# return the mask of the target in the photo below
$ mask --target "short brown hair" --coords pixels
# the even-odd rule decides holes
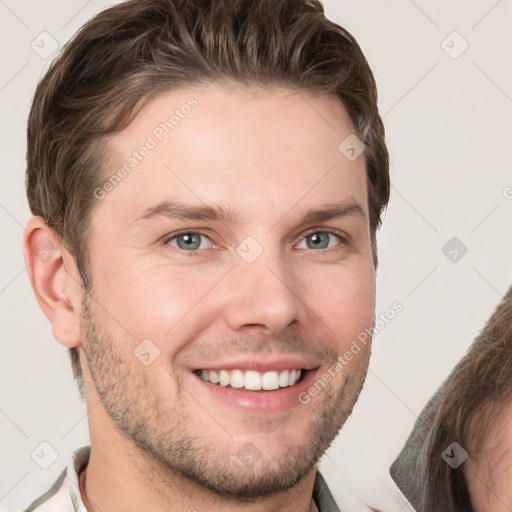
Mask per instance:
[[[343,104],[359,137],[365,145],[370,226],[374,264],[377,268],[376,232],[381,222],[381,215],[389,199],[389,159],[384,137],[384,127],[378,111],[376,84],[370,68],[356,40],[345,30],[325,17],[322,5],[316,0],[131,0],[101,12],[84,25],[66,46],[38,85],[29,117],[26,184],[29,205],[33,214],[43,217],[75,259],[84,290],[88,290],[92,283],[88,261],[88,242],[91,213],[97,200],[92,192],[105,181],[106,170],[102,166],[106,136],[124,129],[153,94],[184,86],[228,79],[246,85],[279,85],[299,90],[335,95]],[[82,376],[77,349],[71,349],[73,371],[80,384]]]

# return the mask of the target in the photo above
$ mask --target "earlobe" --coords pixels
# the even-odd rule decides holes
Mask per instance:
[[[79,275],[74,264],[74,260],[62,244],[53,230],[46,225],[43,218],[38,216],[32,216],[26,224],[23,239],[23,248],[26,266],[33,291],[39,305],[50,322],[52,326],[53,335],[58,342],[67,347],[75,347],[81,344],[80,327],[80,301],[81,285]]]

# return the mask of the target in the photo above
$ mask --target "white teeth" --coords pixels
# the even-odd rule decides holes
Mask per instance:
[[[289,384],[289,371],[287,370],[283,370],[279,375],[279,386],[282,387],[287,387]],[[204,376],[204,372],[203,370],[203,374]]]
[[[277,371],[271,371],[263,374],[261,381],[262,383],[262,389],[267,390],[271,390],[280,388],[279,387],[279,377]]]
[[[244,387],[244,374],[239,370],[234,370],[232,371],[231,372],[231,381],[230,383],[232,388],[240,388]]]
[[[253,371],[246,371],[245,376],[244,387],[249,390],[261,390],[261,376],[259,372]]]
[[[225,386],[229,385],[231,378],[230,379],[230,374],[225,370],[221,370],[219,373],[219,382],[221,386]]]
[[[301,369],[293,369],[289,370],[261,372],[250,370],[244,372],[238,369],[236,370],[222,370],[218,371],[208,370],[202,370],[198,373],[202,380],[225,387],[230,386],[234,388],[244,388],[248,390],[273,390],[294,385],[300,379],[301,373]]]

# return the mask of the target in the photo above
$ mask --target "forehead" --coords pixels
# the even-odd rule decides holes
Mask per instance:
[[[141,110],[129,127],[112,137],[109,143],[110,156],[105,171],[105,182],[113,182],[99,207],[124,218],[127,223],[152,205],[171,199],[186,202],[228,205],[235,211],[251,210],[270,215],[298,206],[305,209],[319,202],[337,202],[350,198],[366,206],[366,176],[364,155],[350,160],[338,147],[349,137],[354,137],[354,128],[341,102],[335,96],[319,95],[282,88],[248,89],[240,86],[214,85],[194,87],[160,94],[152,98]]]

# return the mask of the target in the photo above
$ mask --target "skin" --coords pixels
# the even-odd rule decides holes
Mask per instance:
[[[314,95],[281,88],[250,89],[225,83],[163,93],[149,100],[128,128],[112,137],[106,175],[118,169],[172,111],[194,96],[199,104],[112,190],[96,203],[91,220],[90,265],[93,283],[91,295],[83,295],[74,261],[42,219],[34,216],[27,223],[24,246],[30,277],[37,300],[50,320],[55,338],[66,347],[80,347],[85,384],[92,457],[81,479],[87,495],[86,506],[89,511],[156,511],[171,510],[226,511],[274,511],[309,510],[317,462],[350,414],[365,379],[371,344],[365,345],[305,406],[297,400],[283,412],[247,411],[206,391],[205,385],[191,370],[240,357],[262,361],[285,354],[302,357],[314,366],[314,381],[320,380],[364,329],[373,326],[375,307],[375,272],[371,252],[364,155],[351,162],[337,148],[354,130],[343,106],[335,97]],[[222,221],[158,218],[135,222],[145,210],[165,200],[221,206],[236,213],[236,218]],[[358,205],[362,212],[304,225],[303,212],[339,202]],[[199,231],[205,235],[195,251],[181,249],[177,239],[167,241],[177,230]],[[235,251],[246,237],[254,237],[263,252],[250,264]],[[133,352],[145,338],[161,351],[151,365],[143,365]],[[44,236],[52,240],[58,252],[43,263],[31,251]],[[256,462],[244,463],[238,454],[248,449],[257,454]],[[308,235],[328,232],[320,249]]]
[[[510,512],[512,508],[512,404],[508,404],[498,414],[486,434],[483,446],[471,456],[467,460],[462,467],[470,495],[471,502],[474,512]]]

